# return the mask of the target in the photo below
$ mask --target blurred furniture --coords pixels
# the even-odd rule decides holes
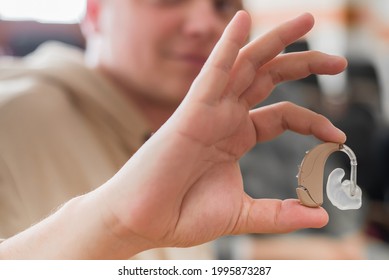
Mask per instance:
[[[32,21],[4,21],[0,20],[0,55],[4,55],[23,56],[33,51],[42,43],[49,40],[54,40],[63,42],[83,48],[84,48],[85,42],[78,24],[55,24],[43,23]]]

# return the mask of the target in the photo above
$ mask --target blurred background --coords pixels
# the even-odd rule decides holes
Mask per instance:
[[[288,100],[300,104],[325,115],[346,132],[348,139],[346,144],[352,148],[358,159],[358,184],[362,188],[364,200],[362,209],[354,211],[340,211],[326,201],[324,205],[330,215],[330,222],[324,229],[304,231],[280,236],[256,235],[221,238],[217,244],[218,257],[224,259],[247,258],[262,259],[389,259],[389,181],[387,177],[389,158],[389,0],[271,0],[244,0],[245,7],[252,14],[253,22],[252,38],[258,36],[277,24],[305,12],[310,12],[315,16],[316,24],[313,30],[302,40],[288,47],[285,52],[308,50],[312,49],[344,56],[349,60],[349,68],[338,76],[311,76],[301,81],[282,84],[266,103]],[[84,13],[85,0],[0,0],[0,56],[24,56],[36,49],[43,41],[56,40],[84,48],[84,41],[78,25]],[[315,139],[287,133],[274,141],[260,145],[241,160],[242,171],[247,192],[254,197],[295,198],[297,166],[301,161],[306,151],[318,143]],[[349,160],[341,155],[333,155],[326,168],[331,169],[340,165],[349,170]]]

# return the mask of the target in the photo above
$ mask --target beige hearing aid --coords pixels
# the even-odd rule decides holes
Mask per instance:
[[[351,165],[350,180],[341,181],[344,175],[344,170],[340,168],[335,169],[329,176],[327,182],[327,195],[330,201],[337,207],[342,210],[351,209],[357,209],[361,207],[361,201],[362,193],[356,182],[356,169],[357,163],[355,155],[349,147],[343,144],[335,143],[324,143],[319,145],[307,152],[299,168],[298,179],[298,186],[296,190],[298,198],[303,205],[310,207],[320,207],[323,203],[323,180],[325,164],[328,158],[333,152],[340,151],[344,152],[349,156]]]

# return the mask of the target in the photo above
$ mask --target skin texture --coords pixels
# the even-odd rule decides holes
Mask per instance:
[[[170,118],[138,151],[114,177],[95,191],[74,199],[46,220],[21,234],[4,242],[0,248],[0,256],[15,258],[116,258],[128,258],[141,251],[152,248],[171,246],[186,247],[203,243],[224,235],[248,233],[282,233],[309,227],[320,228],[328,222],[328,215],[324,209],[304,207],[296,200],[253,199],[245,194],[238,162],[241,156],[259,142],[271,140],[287,129],[305,135],[313,135],[321,140],[342,143],[346,140],[344,133],[337,129],[324,116],[290,103],[280,103],[254,110],[249,109],[265,99],[277,83],[287,80],[301,79],[311,74],[336,74],[344,70],[347,64],[344,58],[312,51],[279,55],[285,46],[302,37],[313,27],[313,17],[308,14],[302,15],[273,29],[268,33],[246,45],[251,23],[249,14],[241,10],[231,21],[179,107]]]

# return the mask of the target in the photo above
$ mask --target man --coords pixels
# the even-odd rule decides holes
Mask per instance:
[[[295,202],[254,202],[243,194],[237,160],[257,142],[270,140],[287,128],[303,134],[312,134],[324,141],[344,142],[346,137],[321,116],[302,108],[286,103],[277,104],[251,114],[248,110],[266,97],[277,83],[304,77],[310,74],[337,74],[346,67],[344,59],[315,52],[276,56],[287,45],[305,34],[313,25],[312,16],[305,15],[285,24],[240,50],[246,42],[250,26],[248,14],[242,12],[238,14],[191,89],[189,94],[167,125],[159,129],[182,101],[228,22],[241,7],[241,1],[188,0],[184,1],[90,0],[84,26],[87,42],[84,66],[81,54],[74,50],[51,49],[48,55],[44,49],[22,61],[4,63],[1,72],[3,92],[1,96],[0,126],[3,133],[0,140],[1,174],[0,220],[2,237],[7,238],[37,222],[63,203],[81,194],[89,193],[69,202],[56,214],[33,229],[42,232],[46,242],[44,248],[59,244],[63,251],[53,255],[52,250],[44,251],[39,257],[94,258],[125,258],[147,249],[162,247],[188,247],[204,243],[222,235],[249,232],[284,232],[305,227],[319,227],[325,224],[326,216],[321,209],[307,209]],[[206,248],[193,248],[186,252],[168,249],[154,251],[145,258],[209,258]],[[158,131],[115,177],[107,182],[137,150],[151,133]],[[42,240],[33,236],[33,245],[28,237],[21,242],[37,249]],[[222,212],[216,211],[220,204],[225,207]],[[299,220],[293,219],[293,214],[299,213]],[[65,239],[59,240],[58,234],[64,234]],[[91,190],[104,183],[102,188]]]

